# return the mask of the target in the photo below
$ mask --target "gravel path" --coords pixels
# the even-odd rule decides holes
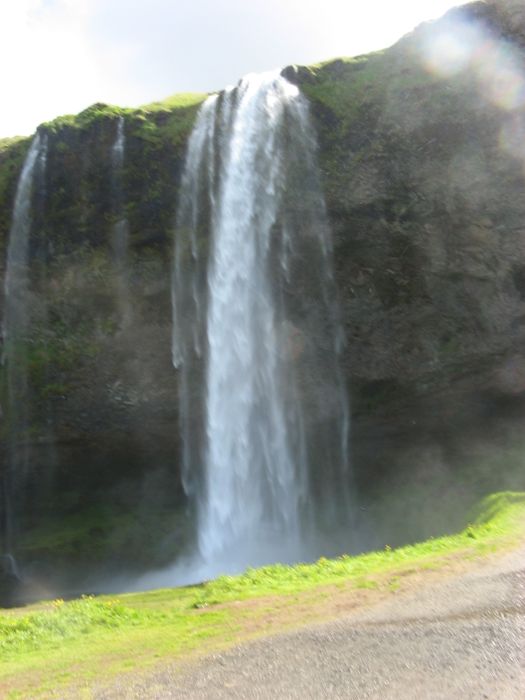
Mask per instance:
[[[387,700],[479,700],[525,700],[525,549],[480,569],[440,583],[420,587],[410,593],[396,595],[370,608],[357,611],[334,622],[312,625],[291,633],[277,635],[239,646],[227,652],[209,656],[183,670],[175,666],[157,672],[139,684],[123,687],[118,684],[95,695],[99,700],[112,698],[205,699],[288,699],[335,698]]]

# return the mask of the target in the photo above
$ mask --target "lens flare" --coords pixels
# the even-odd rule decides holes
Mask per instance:
[[[423,62],[428,71],[441,77],[451,77],[467,68],[476,49],[479,39],[479,35],[475,28],[464,23],[458,22],[451,25],[447,25],[439,31],[430,32],[425,36],[422,48]]]
[[[423,64],[427,70],[437,76],[444,78],[454,76],[467,69],[471,70],[480,90],[491,103],[506,111],[515,110],[525,104],[525,77],[514,47],[509,42],[491,35],[488,28],[462,18],[450,17],[437,32],[435,25],[423,34],[421,49]]]

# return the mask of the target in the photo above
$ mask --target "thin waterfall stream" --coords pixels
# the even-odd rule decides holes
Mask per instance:
[[[238,86],[208,98],[201,108],[188,147],[177,218],[173,287],[173,362],[179,373],[184,485],[196,524],[195,554],[188,567],[200,578],[274,561],[296,561],[330,553],[334,532],[348,531],[351,520],[351,476],[348,457],[349,417],[347,397],[340,367],[343,338],[333,274],[331,235],[319,179],[316,138],[309,120],[308,104],[296,86],[277,73],[246,76]]]
[[[27,476],[29,455],[28,440],[29,419],[28,412],[28,371],[27,348],[31,309],[29,266],[30,259],[31,207],[34,185],[37,174],[45,173],[47,154],[47,136],[36,133],[28,152],[18,181],[8,244],[5,283],[5,308],[3,322],[3,344],[2,361],[7,367],[7,409],[5,418],[9,424],[7,452],[7,467],[2,476],[2,501],[4,541],[3,552],[12,570],[17,572],[15,557],[16,551],[16,534],[21,504],[23,498],[22,487]]]
[[[122,328],[129,326],[132,318],[132,309],[130,301],[129,288],[128,256],[129,252],[129,224],[125,214],[123,176],[126,143],[125,132],[125,122],[124,117],[120,116],[117,121],[116,136],[111,151],[112,175],[111,179],[112,191],[112,212],[115,220],[113,225],[111,242],[116,275],[116,297],[120,318]]]

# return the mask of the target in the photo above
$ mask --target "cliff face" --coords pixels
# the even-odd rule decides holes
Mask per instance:
[[[145,565],[167,546],[167,557],[179,548],[182,492],[178,470],[177,384],[171,361],[171,320],[170,283],[177,184],[183,162],[186,141],[202,96],[184,96],[175,105],[161,104],[133,112],[96,104],[75,118],[62,118],[40,128],[48,137],[47,161],[44,175],[34,181],[32,198],[30,331],[27,344],[29,428],[19,439],[29,445],[29,474],[15,476],[15,523],[19,550],[27,561],[48,559],[54,564],[76,557],[87,562]],[[17,179],[29,141],[19,141],[3,150],[1,169],[6,181],[1,204],[2,292],[10,217]],[[7,367],[3,367],[2,404],[4,411],[2,430],[3,465],[7,468],[10,427],[7,394]],[[116,173],[113,156],[120,118],[124,118],[125,153],[122,168]],[[130,247],[124,257],[116,241],[116,226],[121,219],[127,220]]]
[[[524,121],[525,20],[519,6],[505,3],[475,3],[449,12],[442,20],[422,26],[385,52],[288,73],[310,96],[320,138],[320,157],[325,177],[328,206],[334,228],[337,266],[348,338],[346,359],[357,426],[383,421],[418,438],[427,432],[455,435],[482,423],[512,404],[514,410],[525,387],[524,336]]]
[[[436,499],[457,503],[472,489],[486,489],[498,483],[514,487],[523,483],[522,461],[499,456],[518,441],[525,385],[524,326],[525,181],[524,176],[525,16],[521,2],[477,2],[451,11],[439,21],[425,24],[383,53],[288,72],[310,98],[318,129],[327,200],[335,237],[335,257],[348,339],[346,364],[353,405],[353,444],[358,478],[368,493],[377,479],[394,492],[400,487],[408,496],[399,502],[397,514],[401,521],[413,507],[436,511]],[[415,525],[415,534],[429,534],[436,521],[428,515]],[[453,508],[447,516],[453,522]]]
[[[381,540],[380,522],[384,514],[383,489],[392,495],[390,529],[399,527],[399,537],[420,536],[453,524],[453,507],[492,487],[525,486],[520,460],[511,453],[519,442],[525,382],[525,24],[521,3],[476,2],[423,26],[384,52],[309,68],[287,68],[284,74],[307,94],[319,139],[319,156],[334,241],[336,272],[347,339],[344,362],[352,402],[354,467],[361,500],[379,529],[369,541]],[[177,375],[170,362],[170,276],[173,242],[173,222],[184,151],[199,99],[134,112],[96,105],[75,118],[61,119],[40,128],[49,135],[46,178],[34,191],[31,255],[34,299],[29,350],[31,429],[25,439],[31,450],[31,470],[24,492],[18,547],[28,561],[81,559],[141,566],[171,558],[191,537],[191,517],[186,516],[178,469]],[[0,277],[5,271],[8,229],[16,183],[28,141],[0,144]],[[126,150],[120,186],[131,238],[124,280],[115,244],[115,182],[111,157],[119,119],[125,117]],[[416,516],[439,500],[449,500],[451,508],[434,519]],[[415,501],[411,518],[406,501],[392,494],[398,488]],[[413,522],[410,534],[396,519]],[[8,417],[4,416],[3,435],[8,435]]]

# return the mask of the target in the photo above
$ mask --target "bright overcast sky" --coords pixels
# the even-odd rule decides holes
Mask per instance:
[[[2,68],[2,107],[0,111],[0,136],[32,133],[38,124],[61,114],[78,112],[98,100],[131,107],[164,98],[176,92],[214,91],[234,82],[247,72],[268,70],[292,63],[307,64],[338,56],[350,56],[388,46],[420,22],[437,17],[462,0],[257,0],[0,0],[0,64]]]

